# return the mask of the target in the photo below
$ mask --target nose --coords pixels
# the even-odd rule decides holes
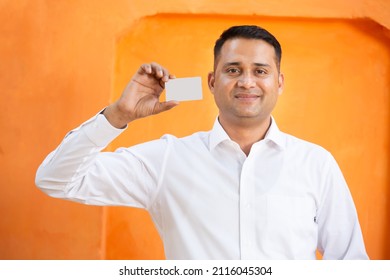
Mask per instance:
[[[256,82],[255,81],[254,77],[250,74],[245,74],[240,77],[237,83],[237,86],[240,87],[247,89],[255,87]]]

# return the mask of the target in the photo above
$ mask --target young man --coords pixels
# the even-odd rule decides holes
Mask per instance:
[[[164,243],[165,252],[168,259],[316,259],[316,248],[322,253],[324,259],[368,259],[366,253],[355,207],[349,191],[341,172],[333,157],[323,148],[288,135],[279,130],[271,114],[283,89],[284,79],[280,71],[281,49],[277,39],[267,31],[257,26],[235,26],[225,31],[217,41],[214,50],[214,71],[208,75],[208,84],[219,110],[219,115],[211,131],[198,133],[179,139],[171,135],[133,147],[120,149],[113,153],[100,151],[125,129],[128,122],[173,108],[178,102],[160,102],[159,97],[163,90],[165,82],[174,77],[168,70],[156,63],[142,65],[127,86],[121,97],[102,112],[68,134],[58,148],[49,155],[38,169],[36,183],[42,190],[51,196],[93,205],[119,205],[145,208],[149,211]]]

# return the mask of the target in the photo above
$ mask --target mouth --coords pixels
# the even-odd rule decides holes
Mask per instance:
[[[234,95],[234,98],[242,101],[252,101],[256,100],[260,98],[260,95],[251,93],[239,93]]]

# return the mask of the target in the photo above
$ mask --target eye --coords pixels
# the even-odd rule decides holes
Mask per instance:
[[[255,73],[259,75],[263,75],[267,74],[266,70],[262,69],[258,69],[254,72],[257,72]]]
[[[228,73],[232,74],[236,74],[240,73],[239,69],[237,68],[229,68],[225,71]]]

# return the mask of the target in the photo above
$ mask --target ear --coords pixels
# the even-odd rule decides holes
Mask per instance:
[[[212,93],[214,94],[214,85],[215,79],[214,72],[212,71],[208,73],[208,85],[211,92]]]
[[[284,77],[283,73],[280,73],[278,79],[278,94],[281,95],[284,89]]]

